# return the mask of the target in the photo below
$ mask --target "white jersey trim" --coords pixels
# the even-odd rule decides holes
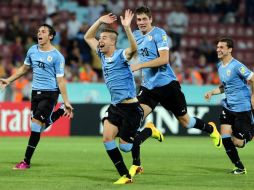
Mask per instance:
[[[125,54],[125,48],[122,53],[125,60],[128,61]]]
[[[162,47],[158,48],[158,51],[163,50],[169,50],[169,47]]]
[[[63,77],[65,75],[63,74],[57,74],[56,77]]]
[[[253,74],[253,72],[251,72],[247,79],[248,80],[250,80],[252,78]]]

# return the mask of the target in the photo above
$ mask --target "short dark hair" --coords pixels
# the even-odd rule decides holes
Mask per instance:
[[[47,27],[49,31],[49,35],[52,35],[54,37],[49,41],[53,41],[53,40],[56,34],[56,33],[55,29],[50,25],[45,23],[40,26],[41,27]]]
[[[104,32],[115,34],[116,35],[115,39],[114,37],[111,37],[112,40],[115,40],[115,45],[117,43],[118,33],[118,32],[111,28],[105,28],[101,30],[101,33]]]
[[[135,12],[137,15],[144,14],[146,14],[150,19],[152,16],[152,14],[150,8],[146,6],[140,6],[142,7],[138,7]]]
[[[100,31],[103,32],[113,33],[117,36],[118,36],[118,32],[111,28],[105,28]]]
[[[217,45],[219,42],[225,42],[226,43],[228,48],[233,48],[234,47],[234,43],[232,39],[228,37],[223,37],[219,38],[219,40],[217,41]]]

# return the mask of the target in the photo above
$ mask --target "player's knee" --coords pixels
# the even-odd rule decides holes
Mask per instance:
[[[241,140],[239,139],[233,138],[233,145],[234,143],[235,147],[242,148],[244,147],[246,143],[245,144],[246,141],[245,140]]]
[[[180,120],[181,125],[186,128],[193,128],[195,125],[197,121],[196,118],[192,117],[187,118],[189,117],[184,117],[183,117],[181,122]]]
[[[43,131],[43,126],[42,126],[35,122],[31,122],[31,131],[40,133],[41,132]]]
[[[117,147],[116,146],[115,140],[113,140],[111,141],[103,142],[106,150],[111,150]]]
[[[113,141],[115,139],[113,137],[109,136],[103,136],[103,143]]]
[[[245,147],[245,143],[240,144],[236,143],[238,144],[233,144],[238,148],[244,148]]]
[[[133,146],[133,144],[131,143],[128,143],[124,144],[119,144],[120,151],[121,150],[124,152],[130,152]]]

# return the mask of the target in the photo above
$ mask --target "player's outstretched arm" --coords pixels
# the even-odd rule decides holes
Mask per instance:
[[[84,36],[84,39],[89,45],[93,50],[96,50],[98,45],[98,41],[95,37],[100,25],[103,24],[110,24],[117,20],[117,17],[111,13],[108,14],[103,16],[102,16],[90,27]]]
[[[220,86],[212,90],[205,93],[204,97],[208,102],[210,100],[213,95],[215,95],[220,94],[224,92],[224,86],[221,84]]]
[[[128,40],[130,44],[130,47],[128,48],[126,48],[125,53],[127,59],[130,60],[136,52],[137,50],[137,45],[134,37],[132,33],[130,25],[131,25],[131,22],[134,16],[134,15],[131,10],[129,10],[129,9],[125,11],[125,13],[124,17],[122,16],[120,16],[121,22],[123,26],[127,36]]]
[[[9,78],[5,79],[0,79],[0,87],[1,89],[5,89],[8,85],[22,76],[28,72],[30,68],[30,66],[24,64],[19,68],[18,68],[16,73],[10,76]]]
[[[66,87],[65,81],[64,77],[57,77],[57,80],[60,92],[61,92],[62,98],[64,102],[66,110],[65,108],[65,111],[64,116],[71,118],[73,117],[73,108],[70,103],[68,99]]]
[[[250,80],[249,81],[249,82],[251,86],[252,91],[251,100],[252,107],[254,110],[254,74],[253,74]]]
[[[169,62],[169,50],[162,50],[158,51],[159,53],[159,57],[150,61],[142,63],[142,64],[137,63],[131,64],[131,67],[132,71],[136,71],[141,69],[144,68],[152,68],[157,67],[168,64]]]

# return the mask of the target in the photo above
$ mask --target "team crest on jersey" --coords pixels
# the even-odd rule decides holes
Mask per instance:
[[[228,77],[231,75],[231,70],[227,70],[226,73]]]
[[[165,35],[162,36],[163,41],[167,41],[167,36]]]
[[[150,35],[147,36],[149,41],[150,41],[154,38]]]
[[[52,61],[52,57],[50,56],[48,56],[47,59],[47,61],[51,62]]]
[[[108,64],[112,63],[112,57],[107,57],[109,58],[105,58],[105,59]]]
[[[246,70],[245,67],[241,66],[243,67],[240,67],[240,73],[243,74],[244,74]]]

